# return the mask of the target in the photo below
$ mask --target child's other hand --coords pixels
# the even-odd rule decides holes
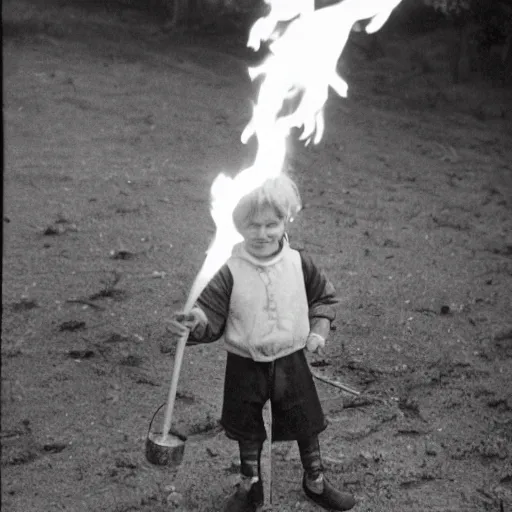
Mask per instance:
[[[306,344],[307,350],[320,356],[324,356],[325,341],[326,341],[324,337],[314,332],[310,332],[307,339]]]

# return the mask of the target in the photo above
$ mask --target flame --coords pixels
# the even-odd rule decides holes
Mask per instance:
[[[239,199],[259,186],[267,179],[278,175],[282,170],[286,155],[286,142],[292,128],[303,129],[300,138],[305,144],[321,142],[325,127],[324,110],[330,86],[339,96],[346,97],[348,93],[348,84],[337,72],[337,64],[352,30],[358,27],[361,20],[370,20],[364,29],[368,33],[374,33],[382,27],[401,0],[346,0],[314,11],[314,0],[264,0],[270,7],[269,13],[255,22],[250,31],[247,45],[257,51],[264,40],[269,43],[270,54],[261,65],[248,70],[251,79],[262,78],[252,117],[241,136],[241,140],[245,143],[253,136],[257,137],[258,149],[253,165],[241,171],[233,179],[221,173],[211,186],[212,201],[211,214],[216,226],[216,233],[203,265],[195,280],[186,303],[185,311],[189,311],[208,282],[230,256],[233,246],[242,239],[233,224],[232,213]],[[285,102],[294,98],[298,104],[291,114],[281,115]],[[284,23],[288,25],[280,35],[278,29]]]
[[[323,109],[328,96],[329,86],[341,96],[346,98],[348,91],[348,86],[344,79],[337,74],[337,63],[343,51],[353,26],[361,20],[371,19],[365,29],[368,34],[379,30],[401,0],[345,0],[339,3],[315,11],[307,8],[302,5],[283,34],[268,45],[271,53],[262,64],[249,70],[251,79],[264,75],[253,117],[242,133],[242,142],[247,142],[252,135],[261,136],[257,129],[276,123],[283,124],[288,133],[294,127],[303,129],[300,139],[308,143],[312,141],[316,144],[322,139],[324,128],[324,120]],[[290,11],[282,6],[291,4],[285,0],[274,0],[270,14],[255,24],[248,39],[253,47],[259,46],[256,40],[262,34],[273,34],[279,21],[289,21]],[[300,95],[301,99],[297,108],[291,115],[278,117],[286,99]],[[264,21],[266,24],[264,32],[257,24],[263,25]]]
[[[258,52],[262,41],[270,40],[275,30],[278,23],[282,21],[289,21],[302,14],[309,13],[314,11],[314,0],[264,0],[270,7],[269,14],[257,20],[251,29],[248,40],[247,46]]]

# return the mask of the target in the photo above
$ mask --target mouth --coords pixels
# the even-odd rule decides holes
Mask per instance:
[[[255,241],[250,244],[253,250],[259,252],[266,252],[270,246],[270,242],[268,241]]]

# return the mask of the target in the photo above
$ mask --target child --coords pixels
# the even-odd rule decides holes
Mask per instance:
[[[311,500],[327,510],[349,510],[356,504],[353,495],[337,491],[324,476],[317,435],[326,428],[326,423],[304,351],[320,352],[323,348],[335,315],[333,305],[337,302],[334,288],[306,254],[290,248],[286,234],[286,225],[300,209],[300,198],[296,185],[285,174],[267,181],[259,188],[243,198],[233,212],[234,223],[244,240],[234,247],[231,257],[214,277],[202,293],[190,314],[174,313],[168,330],[177,338],[190,329],[189,344],[213,342],[223,336],[227,357],[221,423],[228,437],[239,442],[241,466],[241,481],[236,492],[228,501],[224,512],[256,511],[263,501],[263,485],[260,472],[260,456],[266,435],[261,410],[268,399],[272,402],[273,441],[297,440],[304,472],[302,485],[305,493]]]

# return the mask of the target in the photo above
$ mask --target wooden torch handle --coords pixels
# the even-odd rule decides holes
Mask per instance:
[[[189,330],[179,338],[176,348],[173,373],[172,374],[172,378],[168,396],[164,419],[162,435],[163,439],[168,437],[171,426],[179,377],[185,349],[189,334]]]

